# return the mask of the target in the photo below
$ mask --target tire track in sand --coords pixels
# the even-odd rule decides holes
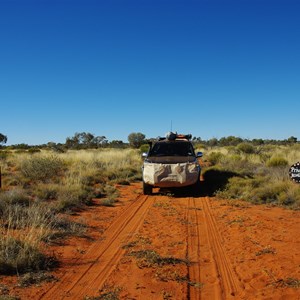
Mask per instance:
[[[81,258],[78,262],[78,266],[69,270],[62,278],[40,297],[40,299],[78,299],[83,299],[84,296],[94,296],[99,295],[99,291],[125,252],[122,246],[130,240],[143,222],[150,206],[153,204],[153,198],[151,197],[140,195],[122,212],[106,231],[104,240],[100,240],[93,244],[85,254]],[[81,264],[81,260],[86,263]]]
[[[191,265],[188,269],[188,278],[190,282],[201,282],[202,278],[200,270],[200,264],[198,261],[200,257],[200,242],[198,216],[196,209],[195,201],[192,197],[188,199],[187,216],[186,215],[187,222],[187,258],[191,261]],[[188,294],[187,299],[201,299],[200,289],[192,288],[189,286],[188,290]]]
[[[244,288],[233,269],[224,249],[222,245],[222,240],[217,228],[216,221],[210,206],[209,200],[206,196],[205,198],[191,198],[188,202],[188,254],[192,263],[189,271],[189,275],[191,283],[196,282],[203,284],[203,288],[196,288],[190,285],[188,298],[193,299],[207,299],[208,295],[212,299],[231,299],[238,296]],[[198,258],[194,257],[198,254]]]

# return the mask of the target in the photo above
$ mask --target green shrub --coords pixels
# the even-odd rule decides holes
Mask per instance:
[[[7,158],[10,154],[10,152],[9,151],[1,150],[0,151],[0,160],[4,160],[3,161],[7,159]]]
[[[133,181],[141,178],[141,175],[139,171],[133,168],[127,168],[125,169],[120,169],[115,179],[116,183],[118,183],[124,181]]]
[[[86,175],[81,177],[81,181],[83,185],[92,186],[96,184],[101,182],[101,179],[98,179],[102,177],[96,175],[96,174],[94,175]]]
[[[245,158],[243,158],[239,155],[236,154],[232,155],[228,155],[224,157],[218,165],[224,170],[231,172],[233,172],[245,177],[245,176],[249,176],[251,177],[258,172],[259,172],[260,166],[259,164],[253,162],[249,159]]]
[[[209,162],[213,165],[214,165],[218,164],[221,160],[222,159],[226,156],[220,152],[211,152],[208,156],[207,158]]]
[[[9,237],[0,237],[0,274],[15,274],[36,271],[41,270],[45,270],[53,266],[56,261],[53,257],[48,257],[39,251],[37,247],[28,243],[29,242],[24,242],[8,236]]]
[[[121,167],[118,169],[107,169],[102,172],[102,176],[106,177],[108,180],[109,181],[113,183],[119,183],[125,181],[133,182],[133,181],[142,179],[141,178],[141,169],[138,169],[130,167],[125,168]]]
[[[53,277],[55,276],[44,271],[40,271],[38,272],[33,272],[27,273],[21,276],[19,280],[18,286],[25,288],[33,285],[40,285],[41,283],[48,282],[57,281],[57,278]]]
[[[239,162],[243,160],[242,156],[239,154],[232,154],[234,155],[230,155],[229,158],[230,160],[235,162]]]
[[[143,153],[148,153],[150,147],[149,144],[144,144],[140,146],[140,151],[141,155]]]
[[[217,191],[216,194],[217,197],[228,199],[242,199],[246,200],[246,195],[248,194],[252,187],[252,182],[250,179],[246,179],[239,177],[232,177],[228,179],[228,182],[224,188]]]
[[[0,191],[0,202],[5,203],[9,205],[16,205],[23,206],[28,206],[30,202],[30,199],[26,192],[23,190],[18,189],[14,189],[12,190],[3,192],[1,193]]]
[[[211,167],[204,170],[203,175],[204,180],[205,184],[206,193],[210,195],[214,195],[217,191],[223,190],[226,186],[230,178],[231,178],[238,175],[237,173],[225,170],[215,167]]]
[[[206,150],[208,149],[208,146],[202,143],[195,143],[193,144],[194,146],[195,152]]]
[[[32,154],[36,153],[40,153],[42,151],[40,149],[36,148],[30,148],[29,150],[28,148],[28,153]]]
[[[38,199],[44,201],[57,199],[60,187],[58,184],[39,184],[34,191],[35,194]]]
[[[53,154],[52,156],[34,156],[22,162],[20,167],[22,175],[31,180],[37,181],[41,181],[45,182],[50,180],[62,174],[64,168],[64,164],[62,160]]]
[[[248,154],[252,154],[255,153],[255,148],[252,144],[244,142],[239,144],[238,143],[237,148],[240,152]]]
[[[75,222],[66,217],[58,215],[56,215],[52,223],[52,228],[62,230],[63,232],[74,233],[72,234],[76,233],[81,232],[81,233],[85,231],[87,226],[83,223],[81,223]]]
[[[119,196],[119,192],[117,188],[115,186],[108,184],[107,184],[102,187],[102,191],[105,196],[109,198],[115,198]]]
[[[17,205],[7,205],[4,210],[2,215],[3,221],[2,221],[4,226],[8,228],[18,229],[26,227],[28,223],[27,210],[27,208]]]
[[[258,204],[272,203],[280,205],[285,205],[293,207],[300,207],[300,192],[299,187],[292,182],[286,180],[284,181],[274,181],[272,177],[262,176],[258,176],[254,178],[231,177],[228,182],[224,188],[216,193],[217,197],[228,199],[242,199],[253,203]]]
[[[268,160],[267,159],[266,166],[269,167],[283,167],[288,165],[288,161],[285,159],[281,157],[273,157]]]
[[[63,186],[60,190],[58,194],[58,202],[55,207],[59,212],[63,212],[76,210],[83,207],[85,205],[89,205],[92,203],[92,199],[94,195],[93,192],[86,187],[82,185],[76,185],[72,186]]]
[[[258,155],[261,162],[264,163],[266,163],[270,158],[272,156],[268,153],[260,152]]]
[[[281,205],[286,205],[291,206],[297,208],[297,207],[300,208],[300,190],[298,185],[292,182],[288,182],[285,189],[281,191],[278,195],[278,203]]]
[[[250,198],[251,202],[255,203],[256,204],[275,203],[277,201],[277,197],[279,192],[278,188],[277,188],[271,185],[273,184],[267,183],[263,185],[256,188],[251,194],[249,198]]]
[[[2,214],[2,221],[6,228],[11,228],[38,228],[37,227],[45,229],[49,228],[53,218],[53,214],[52,210],[49,206],[43,205],[38,204],[40,203],[33,203],[27,207],[24,207],[19,205],[15,205],[7,204],[4,209],[0,207]]]
[[[59,215],[55,215],[51,224],[51,228],[52,230],[47,232],[42,238],[43,241],[47,243],[51,243],[52,241],[56,241],[66,237],[69,236],[74,236],[83,237],[85,234],[87,227],[85,223],[81,221],[81,223],[73,221],[66,217]]]

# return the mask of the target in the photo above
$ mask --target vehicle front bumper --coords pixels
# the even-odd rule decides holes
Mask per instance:
[[[200,173],[200,167],[198,163],[192,162],[187,163],[164,164],[160,163],[144,163],[143,170],[143,181],[147,184],[157,187],[182,187],[192,185],[196,183],[199,179]]]

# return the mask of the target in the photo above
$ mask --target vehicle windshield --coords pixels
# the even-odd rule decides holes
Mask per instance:
[[[148,156],[195,156],[195,154],[191,143],[189,142],[164,142],[162,143],[156,143],[151,150]]]

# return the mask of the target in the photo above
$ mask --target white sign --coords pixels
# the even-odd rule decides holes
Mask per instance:
[[[290,178],[295,182],[300,183],[300,162],[298,162],[296,163],[290,167],[289,172]]]

